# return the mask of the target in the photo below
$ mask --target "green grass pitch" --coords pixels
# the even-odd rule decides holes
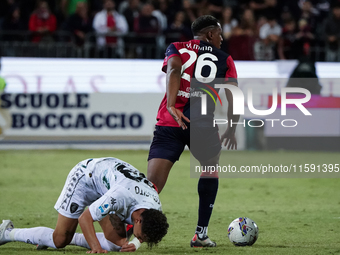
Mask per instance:
[[[198,196],[197,191],[197,179],[190,178],[189,168],[190,160],[189,152],[186,151],[172,169],[166,186],[160,195],[164,211],[167,215],[170,226],[168,234],[158,246],[149,251],[144,244],[137,252],[141,254],[340,254],[340,179],[256,179],[252,178],[234,179],[221,178],[218,195],[209,228],[209,237],[217,242],[218,247],[208,249],[190,248],[189,243],[194,233],[197,221]],[[118,151],[48,150],[46,151],[0,151],[0,219],[11,219],[17,227],[24,228],[40,226],[54,227],[57,219],[57,213],[53,207],[60,193],[70,169],[81,160],[92,157],[112,156],[127,161],[142,171],[146,172],[147,151]],[[278,164],[323,163],[340,163],[340,153],[283,152],[253,152],[242,151],[238,152],[230,152],[230,162],[235,165],[239,164],[250,165],[254,162],[278,162]],[[241,216],[250,217],[259,225],[259,240],[251,247],[234,247],[229,241],[227,235],[227,227],[232,220]],[[0,247],[0,254],[85,254],[86,249],[72,246],[59,250],[36,251],[34,246],[23,243],[9,243]],[[95,228],[100,229],[97,223]]]

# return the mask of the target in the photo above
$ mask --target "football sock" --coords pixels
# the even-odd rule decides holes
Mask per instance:
[[[104,233],[96,233],[96,235],[99,241],[102,248],[108,251],[118,251],[122,248],[121,247],[113,243],[105,238]],[[90,249],[90,247],[87,242],[83,234],[77,233],[75,233],[73,238],[70,244],[73,245],[84,247],[88,249]]]
[[[195,234],[196,233],[197,233],[199,238],[202,238],[207,235],[207,228],[212,212],[214,204],[218,189],[218,185],[219,181],[218,178],[200,178],[198,184],[199,203],[198,218],[198,222],[196,230]]]
[[[11,230],[7,230],[5,233],[9,241],[16,241],[23,242],[36,245],[42,245],[47,246],[52,248],[56,248],[56,247],[53,241],[53,235],[54,229],[49,228],[45,227],[37,227],[35,228],[29,228],[25,229],[15,228]]]
[[[208,231],[208,227],[204,227],[197,225],[195,233],[197,234],[199,239],[202,239],[207,236]]]

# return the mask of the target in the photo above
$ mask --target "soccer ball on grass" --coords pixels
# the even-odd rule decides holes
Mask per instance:
[[[257,225],[254,221],[249,218],[243,217],[241,217],[236,219],[231,222],[228,228],[228,237],[231,242],[236,246],[250,246],[254,244],[258,238],[258,236],[259,230]]]

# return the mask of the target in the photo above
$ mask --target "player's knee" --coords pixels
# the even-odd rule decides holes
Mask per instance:
[[[67,243],[63,241],[58,240],[54,240],[54,243],[57,249],[66,247]]]
[[[53,235],[53,240],[54,244],[56,247],[57,248],[63,248],[68,245],[71,241],[73,236],[71,238],[68,234],[68,236],[55,235]]]
[[[61,239],[54,239],[54,243],[57,249],[58,248],[63,248],[69,244],[69,242],[68,242],[64,239],[65,240]]]
[[[209,159],[201,160],[200,161],[201,165],[204,166],[214,166],[218,165],[219,161],[220,153],[215,156]]]

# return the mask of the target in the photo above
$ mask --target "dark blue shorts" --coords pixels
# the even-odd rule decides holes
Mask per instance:
[[[189,124],[188,129],[184,130],[179,127],[157,126],[156,124],[153,140],[150,148],[148,160],[155,158],[159,158],[166,159],[174,163],[178,160],[184,149],[187,144],[193,156],[199,161],[204,161],[210,159],[215,156],[220,152],[221,148],[221,143],[218,132],[218,128],[208,127],[202,127],[200,128],[196,127],[190,131],[190,126]]]

